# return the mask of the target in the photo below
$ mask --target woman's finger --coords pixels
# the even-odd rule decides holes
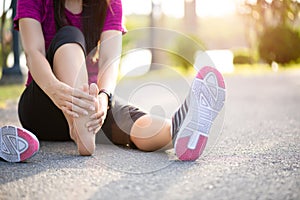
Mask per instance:
[[[69,110],[68,108],[63,106],[61,109],[62,109],[62,111],[69,115],[73,117],[77,118],[80,116],[78,114],[74,112]]]
[[[80,107],[75,105],[75,104],[68,102],[64,103],[66,104],[65,108],[66,106],[70,112],[71,111],[78,114],[84,115],[88,115],[88,112],[84,109]]]
[[[80,99],[83,99],[93,102],[95,101],[95,97],[79,89],[75,88],[73,91],[72,96],[76,97]]]
[[[72,99],[72,103],[75,105],[84,109],[87,110],[95,111],[95,108],[94,101],[88,101],[88,102],[78,98],[74,97]]]
[[[97,119],[103,117],[104,116],[104,112],[103,111],[99,111],[90,116],[90,119],[94,120],[92,119]]]
[[[93,132],[99,128],[100,128],[100,125],[95,125],[97,126],[92,126],[87,129],[91,132]]]
[[[93,126],[96,126],[100,124],[103,120],[104,119],[100,118],[92,121],[87,122],[86,126],[89,128]]]
[[[87,129],[90,131],[95,133],[99,131],[101,129],[102,125],[103,124],[97,124],[99,125],[92,126],[89,128]]]

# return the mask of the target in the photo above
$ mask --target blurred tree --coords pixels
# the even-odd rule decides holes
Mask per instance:
[[[297,61],[300,57],[300,36],[298,32],[288,26],[283,25],[279,25],[275,27],[268,27],[264,32],[259,40],[259,48],[258,46],[259,53],[262,59],[270,65],[273,61],[283,64],[287,64],[293,61]]]
[[[246,18],[250,18],[254,22],[257,35],[263,34],[265,28],[272,26],[274,27],[283,25],[284,26],[292,26],[292,27],[297,25],[296,23],[299,18],[300,14],[300,0],[257,0],[255,4],[253,1],[246,0],[244,4],[243,14]]]
[[[270,5],[270,6],[272,13],[273,20],[274,20],[276,25],[283,26],[291,25],[293,26],[296,21],[299,17],[300,5],[300,1],[298,0],[273,0]]]
[[[16,82],[23,81],[23,75],[20,68],[20,52],[19,35],[18,31],[14,30],[12,20],[15,17],[16,13],[16,8],[17,0],[3,0],[3,12],[1,18],[1,54],[2,60],[1,58],[2,74],[1,81],[7,78],[9,77],[7,76],[12,76],[15,81]],[[7,58],[9,54],[12,50],[13,52],[14,60],[14,65],[10,68],[9,69],[6,65]],[[12,40],[6,41],[5,36],[7,32],[12,33]],[[11,5],[7,8],[6,9],[6,4]],[[11,12],[12,11],[11,15],[7,13]],[[5,28],[8,24],[9,26]]]
[[[1,64],[0,64],[3,68],[4,67],[6,66],[6,62],[5,47],[4,33],[5,29],[4,28],[7,16],[8,10],[5,10],[5,0],[3,0],[3,4],[2,6],[3,10],[1,14],[1,27],[0,32],[1,36],[0,34],[1,44]]]
[[[187,71],[192,67],[195,62],[195,55],[197,51],[204,51],[206,48],[203,42],[204,41],[201,41],[197,35],[194,35],[191,34],[187,35],[178,35],[174,40],[173,44],[170,48],[172,53],[170,57],[173,62],[174,62],[173,65],[183,67],[184,70]]]
[[[172,64],[183,67],[183,69],[187,72],[189,68],[193,66],[195,59],[194,57],[196,52],[204,49],[203,47],[203,43],[199,38],[197,34],[198,30],[197,22],[196,5],[196,0],[184,0],[184,9],[183,28],[183,32],[187,35],[180,35],[182,36],[176,38],[172,44],[174,45],[169,48],[174,52],[170,55],[171,60],[175,63]]]
[[[299,29],[300,7],[300,0],[256,0],[255,2],[246,0],[240,10],[241,14],[245,17],[246,26],[248,30],[246,32],[249,45],[253,52],[257,48],[259,43],[261,43],[268,37],[272,38],[270,34],[272,31],[272,34],[274,30],[281,30],[281,34],[282,33],[290,34],[287,32],[293,32],[293,29]],[[291,40],[280,40],[283,42],[291,42]],[[291,46],[291,44],[283,44],[283,46]],[[278,40],[277,36],[281,36],[276,33],[276,39]],[[280,35],[283,37],[287,37],[284,35]],[[287,31],[283,31],[284,28]],[[260,47],[266,45],[260,45]],[[278,55],[274,57],[278,57]]]
[[[260,35],[261,32],[263,32],[263,28],[267,26],[267,10],[269,5],[270,4],[265,1],[267,0],[257,0],[256,4],[250,3],[246,0],[245,3],[246,10],[245,15],[248,18],[250,18],[250,21],[255,22],[253,23],[254,29],[257,35]]]
[[[185,0],[184,3],[184,31],[190,34],[196,34],[197,32],[197,27],[198,29],[197,22],[196,5],[196,1],[194,0]]]
[[[159,27],[159,22],[161,18],[162,13],[161,6],[161,0],[152,0],[152,11],[150,17],[151,17],[150,22],[151,31],[150,36],[151,49],[152,57],[152,62],[151,69],[157,69],[157,65],[154,63],[161,63],[161,55],[160,50],[155,47],[159,46],[156,44],[159,43],[159,35],[158,35],[156,27]]]

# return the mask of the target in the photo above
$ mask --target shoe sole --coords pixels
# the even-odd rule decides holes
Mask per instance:
[[[5,160],[9,162],[20,162],[25,160],[31,157],[37,153],[39,149],[39,142],[35,135],[25,129],[13,126],[5,126],[1,128],[0,129],[0,157]]]
[[[199,158],[199,157],[203,152],[205,148],[208,138],[209,133],[214,120],[223,107],[225,100],[225,85],[224,80],[221,74],[217,69],[210,67],[203,67],[198,73],[192,84],[190,94],[190,100],[187,113],[177,135],[174,146],[177,157],[181,160],[186,161],[193,161]]]

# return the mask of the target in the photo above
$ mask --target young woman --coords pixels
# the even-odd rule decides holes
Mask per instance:
[[[163,119],[149,115],[132,106],[122,104],[112,97],[116,84],[121,51],[122,37],[125,31],[122,25],[122,4],[120,0],[18,0],[17,14],[14,20],[15,28],[20,31],[23,46],[26,56],[29,73],[26,88],[20,99],[19,106],[19,119],[24,129],[13,127],[4,127],[0,131],[0,137],[7,138],[7,135],[13,135],[27,145],[26,149],[0,154],[1,157],[9,161],[21,161],[33,155],[38,149],[38,141],[34,136],[41,140],[58,141],[75,140],[80,155],[92,155],[95,149],[95,133],[102,129],[104,133],[114,144],[125,145],[145,151],[153,151],[174,145],[177,156],[182,160],[194,160],[198,158],[204,149],[212,122],[224,104],[225,96],[225,86],[222,76],[216,69],[209,67],[202,68],[198,73],[194,81],[190,92],[185,102],[174,115],[172,120]],[[93,49],[97,49],[91,56],[87,56]],[[17,155],[9,157],[8,153]],[[28,152],[23,157],[24,152]]]

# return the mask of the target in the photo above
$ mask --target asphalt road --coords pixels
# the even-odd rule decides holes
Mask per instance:
[[[127,199],[256,199],[300,199],[300,71],[296,72],[274,73],[262,75],[228,75],[224,77],[227,83],[227,100],[225,108],[219,118],[211,138],[208,148],[203,157],[194,162],[180,162],[174,155],[173,151],[145,153],[140,151],[117,147],[109,144],[97,144],[96,154],[91,157],[81,157],[77,155],[76,146],[71,142],[42,142],[40,151],[36,156],[24,163],[9,163],[0,161],[0,199]],[[127,99],[145,107],[151,111],[169,117],[185,92],[189,81],[182,78],[161,75],[156,79],[152,77],[150,82],[138,83],[145,80],[141,78],[132,79],[128,85],[124,84],[128,90],[129,85],[140,85],[144,87],[137,88]],[[10,124],[19,125],[16,113],[16,102],[9,102],[7,108],[0,110],[0,126]],[[165,96],[153,94],[153,87],[160,89]],[[121,85],[116,91],[125,91]],[[221,135],[216,135],[222,129]],[[221,125],[224,120],[223,130]]]

